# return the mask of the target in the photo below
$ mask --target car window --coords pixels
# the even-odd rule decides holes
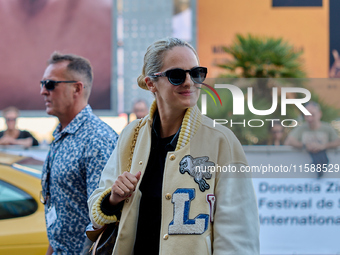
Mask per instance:
[[[18,188],[4,181],[0,180],[0,220],[5,219],[20,217],[29,215],[33,213],[37,210],[38,206],[36,202],[30,195]]]

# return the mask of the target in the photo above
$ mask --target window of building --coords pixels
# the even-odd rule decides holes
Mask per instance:
[[[322,0],[272,0],[272,6],[275,7],[322,7]]]

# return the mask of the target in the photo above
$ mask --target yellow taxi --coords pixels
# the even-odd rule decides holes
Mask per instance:
[[[0,152],[0,255],[32,255],[45,254],[48,246],[44,214],[44,206],[40,202],[39,196],[41,188],[40,178],[43,162],[29,157],[25,157],[3,153]]]

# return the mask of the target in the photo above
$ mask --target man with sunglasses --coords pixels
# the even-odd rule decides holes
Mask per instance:
[[[50,58],[42,79],[40,93],[44,98],[47,114],[56,116],[60,122],[53,134],[54,139],[43,168],[41,201],[45,204],[45,214],[48,238],[50,243],[47,254],[81,254],[85,240],[85,228],[90,222],[88,215],[87,200],[93,191],[97,188],[101,172],[104,167],[116,144],[118,136],[112,129],[93,114],[88,102],[91,91],[93,77],[91,65],[88,60],[76,55],[64,55],[54,52]]]

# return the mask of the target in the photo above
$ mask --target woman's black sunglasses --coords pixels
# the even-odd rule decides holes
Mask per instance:
[[[51,91],[53,91],[54,90],[56,85],[60,83],[75,83],[78,81],[62,81],[46,80],[42,80],[44,81],[40,81],[40,83],[41,89],[44,85],[46,89],[46,90]]]
[[[185,70],[178,68],[173,69],[162,72],[153,73],[148,75],[149,76],[153,78],[162,77],[168,77],[169,82],[174,85],[176,86],[180,85],[184,83],[186,79],[186,74],[188,71],[190,75],[193,82],[201,84],[205,80],[207,73],[207,68],[205,67],[195,67],[189,70]]]

